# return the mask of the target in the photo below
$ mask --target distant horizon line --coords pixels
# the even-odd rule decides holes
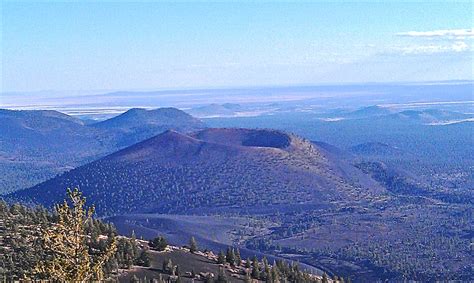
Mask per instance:
[[[316,83],[288,84],[273,84],[229,86],[224,86],[180,87],[168,87],[146,88],[135,88],[113,89],[91,89],[87,90],[77,89],[62,90],[56,89],[30,90],[9,90],[0,92],[2,94],[40,93],[53,92],[69,92],[84,93],[93,92],[96,94],[101,94],[119,92],[149,92],[172,91],[183,91],[216,90],[230,90],[247,89],[270,88],[308,87],[327,86],[368,85],[379,85],[402,84],[451,84],[474,83],[474,78],[472,79],[460,79],[438,80],[407,81],[392,81],[376,82],[372,81],[366,82],[338,82]]]

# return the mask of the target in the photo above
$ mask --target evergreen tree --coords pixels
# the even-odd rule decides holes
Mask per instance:
[[[116,252],[116,240],[112,238],[109,247],[101,254],[97,256],[90,256],[87,242],[88,236],[85,230],[86,224],[91,221],[94,210],[93,206],[87,209],[84,207],[86,201],[78,189],[72,191],[68,189],[69,203],[66,199],[63,204],[56,205],[56,210],[58,222],[51,226],[45,227],[42,230],[41,244],[43,249],[48,256],[44,260],[39,262],[36,271],[42,278],[57,281],[80,281],[99,280],[103,280],[103,268],[105,264]]]
[[[191,237],[190,242],[190,252],[192,253],[196,253],[194,252],[198,251],[198,246],[196,241],[194,237]]]
[[[240,254],[240,250],[238,249],[236,249],[235,254],[235,264],[238,266],[240,266],[242,262],[241,256]]]
[[[158,251],[162,251],[165,250],[168,245],[167,241],[166,240],[163,236],[159,236],[155,238],[154,239],[149,241],[149,244],[150,248],[154,249]]]
[[[277,283],[281,282],[280,281],[280,276],[278,268],[279,267],[275,264],[277,263],[274,263],[271,269],[270,275],[271,273],[271,278],[272,282]]]
[[[216,282],[219,283],[224,283],[228,282],[225,272],[224,268],[222,266],[220,267],[219,268],[218,276]]]
[[[170,274],[172,275],[174,270],[174,266],[172,260],[170,259],[165,259],[162,266],[162,271],[165,273]]]
[[[266,283],[270,283],[274,282],[272,280],[271,274],[269,273],[264,272],[263,276],[262,277],[262,281],[263,279]]]
[[[257,279],[261,278],[260,277],[260,270],[258,260],[255,256],[252,261],[252,272],[251,274],[252,278]]]
[[[329,283],[329,281],[326,273],[323,273],[322,278],[322,283]]]
[[[251,260],[248,258],[247,258],[245,263],[245,267],[247,268],[251,268]]]
[[[134,230],[132,230],[132,234],[130,238],[130,241],[132,253],[132,257],[135,258],[138,256],[138,248],[136,244],[136,236]]]
[[[208,274],[205,279],[204,282],[207,283],[214,283],[214,281],[213,277],[209,274]]]
[[[176,265],[175,268],[175,275],[180,276],[181,272],[180,271],[179,265]]]
[[[133,258],[129,255],[127,255],[126,258],[126,264],[125,262],[127,269],[131,269],[132,268],[134,263]]]
[[[251,274],[250,276],[250,271],[248,270],[245,271],[245,275],[244,282],[247,283],[251,283],[252,281]]]
[[[104,269],[104,274],[116,275],[118,271],[119,266],[116,257],[113,257],[105,264]]]
[[[143,250],[140,254],[140,255],[136,260],[136,265],[147,267],[150,267],[151,265],[151,260],[149,255],[147,251],[145,250]]]
[[[268,274],[270,273],[270,267],[268,263],[268,261],[266,257],[263,257],[262,261],[263,269],[267,275]]]
[[[226,258],[226,262],[228,262],[231,266],[235,266],[235,258],[234,249],[229,247],[227,249]]]
[[[165,259],[162,264],[162,270],[165,274],[166,273],[168,264],[168,259]]]
[[[226,258],[223,252],[224,251],[220,251],[218,255],[217,262],[219,264],[224,264],[226,262]]]

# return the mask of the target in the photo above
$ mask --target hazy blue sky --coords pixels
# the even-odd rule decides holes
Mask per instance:
[[[2,91],[119,89],[140,89],[305,84],[314,84],[331,82],[404,81],[459,79],[472,79],[473,49],[473,8],[471,3],[305,3],[193,3],[47,3],[9,2],[2,1]]]

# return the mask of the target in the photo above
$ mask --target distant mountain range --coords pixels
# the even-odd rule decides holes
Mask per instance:
[[[403,120],[407,120],[421,123],[426,124],[430,124],[434,125],[457,121],[461,122],[462,121],[472,119],[474,116],[472,115],[451,111],[447,111],[435,109],[428,109],[426,110],[407,110],[399,112],[400,113],[393,114],[393,118]]]
[[[85,123],[81,120],[56,111],[30,111],[0,110],[0,156],[1,172],[4,177],[0,183],[0,193],[28,187],[64,171],[93,160],[135,143],[146,139],[170,129],[184,132],[197,130],[206,127],[201,121],[180,110],[173,108],[163,108],[154,110],[132,109],[118,116],[99,123]]]
[[[196,117],[206,118],[211,117],[221,117],[234,116],[237,112],[242,110],[242,107],[238,104],[229,103],[221,104],[214,104],[209,105],[201,106],[186,110],[186,112]]]
[[[253,105],[244,105],[227,103],[225,104],[212,104],[186,109],[185,111],[193,116],[205,119],[249,117],[256,116],[270,116],[274,117],[275,114],[283,114],[287,115],[298,114],[307,114],[309,118],[316,117],[323,121],[332,122],[344,120],[386,120],[390,122],[413,123],[428,125],[442,125],[474,120],[474,114],[437,109],[398,109],[394,107],[375,105],[364,107],[354,110],[347,108],[339,108],[323,111],[317,107],[300,105],[290,105],[282,106],[270,104],[257,106]]]
[[[352,111],[342,115],[342,117],[347,118],[364,118],[387,115],[392,113],[393,112],[389,109],[384,107],[378,106],[369,106],[353,111]]]
[[[49,206],[58,201],[65,187],[79,187],[90,200],[97,205],[99,214],[106,215],[129,213],[192,213],[236,211],[297,210],[318,206],[332,206],[332,202],[348,202],[367,201],[385,192],[375,181],[355,167],[335,157],[319,146],[296,136],[272,130],[224,129],[206,129],[187,135],[173,131],[169,131],[80,167],[31,188],[14,193],[9,196],[17,200],[37,202]]]
[[[329,113],[330,115],[326,119],[329,121],[335,121],[345,119],[370,119],[385,120],[416,123],[432,125],[442,124],[452,122],[459,122],[471,120],[474,118],[473,114],[467,114],[458,112],[435,109],[411,110],[396,111],[395,109],[375,105],[373,106],[364,107],[353,111],[341,110],[334,111]]]
[[[89,120],[81,120],[56,111],[26,111],[0,110],[0,130],[2,134],[0,138],[0,172],[4,177],[0,182],[0,193],[13,191],[31,186],[66,171],[156,135],[170,129],[186,133],[205,128],[205,124],[189,114],[175,108],[164,108],[149,110],[134,108],[122,114],[104,121],[94,123]],[[396,111],[391,108],[376,106],[369,106],[354,111],[340,110],[328,113],[322,120],[335,121],[344,120],[365,123],[392,124],[402,124],[406,126],[410,124],[428,125],[433,126],[466,123],[474,120],[473,115],[450,111],[433,109]],[[191,109],[187,111],[201,117],[220,116],[234,116],[248,109],[238,104],[212,104]],[[366,150],[384,151],[380,146],[376,150],[370,140],[366,146]],[[355,145],[351,144],[345,148]],[[364,150],[361,148],[353,150]]]

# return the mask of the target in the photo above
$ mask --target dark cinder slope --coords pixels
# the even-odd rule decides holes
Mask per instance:
[[[91,202],[96,204],[99,213],[103,215],[130,213],[196,213],[238,211],[301,210],[310,207],[325,207],[332,206],[334,202],[367,202],[384,192],[373,180],[359,170],[343,161],[328,156],[314,144],[295,136],[274,130],[218,129],[207,129],[188,135],[169,131],[71,171],[31,188],[9,195],[13,199],[38,202],[48,206],[58,201],[65,187],[80,187]]]

